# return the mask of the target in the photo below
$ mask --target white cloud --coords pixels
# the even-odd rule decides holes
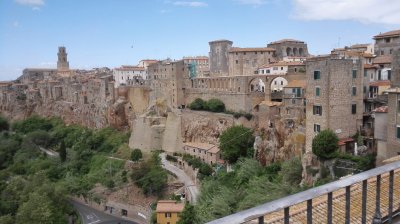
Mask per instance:
[[[19,22],[18,21],[14,21],[12,24],[13,27],[19,27]]]
[[[390,25],[400,24],[400,0],[293,0],[295,8],[294,9],[294,17],[303,20],[355,20],[364,23],[369,23],[392,24]]]
[[[204,2],[194,1],[176,1],[171,4],[178,6],[197,7],[207,7],[208,5],[208,4]]]
[[[15,2],[21,5],[36,6],[36,7],[39,6],[43,6],[44,4],[44,0],[15,0]]]
[[[236,2],[240,4],[247,5],[259,6],[265,4],[266,4],[266,0],[235,0]]]

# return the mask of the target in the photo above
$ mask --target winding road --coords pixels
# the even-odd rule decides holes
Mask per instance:
[[[191,178],[181,169],[173,165],[168,161],[166,159],[166,155],[165,153],[161,153],[160,155],[162,166],[163,164],[163,168],[175,174],[180,181],[185,184],[185,187],[189,192],[193,201],[191,202],[195,204],[197,202],[197,198],[199,194],[199,192],[198,188],[193,182]]]
[[[115,217],[87,206],[79,202],[70,200],[70,202],[80,214],[81,218],[83,224],[137,224],[137,223],[127,220]]]

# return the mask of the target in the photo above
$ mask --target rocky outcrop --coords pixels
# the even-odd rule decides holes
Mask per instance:
[[[302,125],[295,126],[291,125],[288,126],[285,122],[278,120],[266,128],[263,128],[257,132],[257,134],[254,146],[255,152],[254,157],[263,165],[267,165],[271,163],[280,161],[284,161],[291,158],[295,156],[301,157],[304,152],[305,142],[305,131]]]

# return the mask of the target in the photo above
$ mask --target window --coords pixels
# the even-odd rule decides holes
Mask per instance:
[[[392,54],[393,53],[393,49],[390,49],[389,54]]]
[[[388,80],[391,80],[391,70],[388,70],[387,72],[388,76]]]
[[[367,86],[364,86],[363,89],[363,93],[366,93],[367,91]]]
[[[400,139],[400,126],[397,126],[397,138]]]
[[[234,61],[237,63],[235,64],[238,64],[238,60]]]
[[[281,81],[281,85],[283,85],[283,81]]]
[[[364,70],[364,77],[367,77],[367,70]]]
[[[294,71],[297,72],[297,68],[294,68]]]
[[[382,80],[382,72],[380,69],[378,72],[378,80]]]
[[[356,104],[352,104],[351,108],[351,112],[352,114],[356,114],[357,113],[356,110],[357,106],[356,108]]]
[[[384,55],[384,51],[382,49],[380,52],[380,55]]]
[[[352,70],[352,77],[353,79],[357,77],[357,70]]]
[[[320,125],[318,124],[314,124],[314,132],[318,132],[319,134],[320,130]]]
[[[277,85],[277,81],[274,81],[274,85]]]
[[[281,70],[283,70],[283,67],[281,67]]]
[[[356,96],[357,90],[357,88],[353,86],[352,89],[352,96]]]
[[[313,115],[317,115],[321,116],[322,114],[322,106],[313,106]]]
[[[320,71],[314,71],[314,80],[319,80],[320,78]]]
[[[169,217],[170,218],[171,217],[171,213],[167,213],[169,212],[165,213],[165,217],[168,218]]]
[[[246,55],[246,52],[244,52],[244,55]]]
[[[316,94],[315,92],[316,96],[320,96],[320,87],[316,87]]]

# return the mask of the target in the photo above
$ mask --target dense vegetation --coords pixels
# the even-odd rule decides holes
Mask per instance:
[[[300,182],[302,169],[300,160],[296,158],[282,164],[276,163],[263,168],[257,161],[249,158],[240,158],[234,166],[234,171],[228,173],[223,170],[219,171],[216,175],[207,177],[202,181],[201,192],[198,202],[194,209],[189,207],[184,208],[194,212],[185,212],[182,215],[182,220],[194,220],[193,222],[181,222],[182,224],[195,223],[204,223],[230,214],[239,211],[300,191],[301,189],[298,184]],[[186,218],[185,214],[190,216],[190,219]]]
[[[119,132],[109,128],[102,129],[95,131],[75,125],[67,126],[59,119],[47,119],[34,116],[25,120],[16,122],[11,125],[12,130],[8,130],[9,125],[4,123],[5,119],[0,117],[0,126],[2,131],[0,135],[0,223],[33,223],[67,223],[68,214],[73,214],[73,209],[67,202],[67,195],[91,197],[90,191],[97,182],[110,188],[124,182],[123,162],[118,160],[112,160],[106,157],[117,150],[122,144],[128,140],[128,134]],[[60,156],[52,157],[40,151],[40,147],[58,151]]]
[[[234,163],[241,157],[249,156],[252,157],[254,152],[253,148],[254,140],[253,133],[251,129],[241,126],[234,126],[230,127],[222,133],[219,140],[220,142],[219,146],[221,150],[223,159],[230,163]]]
[[[201,98],[197,98],[189,105],[189,109],[194,110],[199,110],[215,112],[219,112],[229,114],[231,114],[237,119],[241,117],[245,117],[247,120],[251,120],[253,116],[252,114],[243,112],[237,112],[226,110],[225,104],[220,100],[215,98],[209,99],[211,100],[205,101]]]

